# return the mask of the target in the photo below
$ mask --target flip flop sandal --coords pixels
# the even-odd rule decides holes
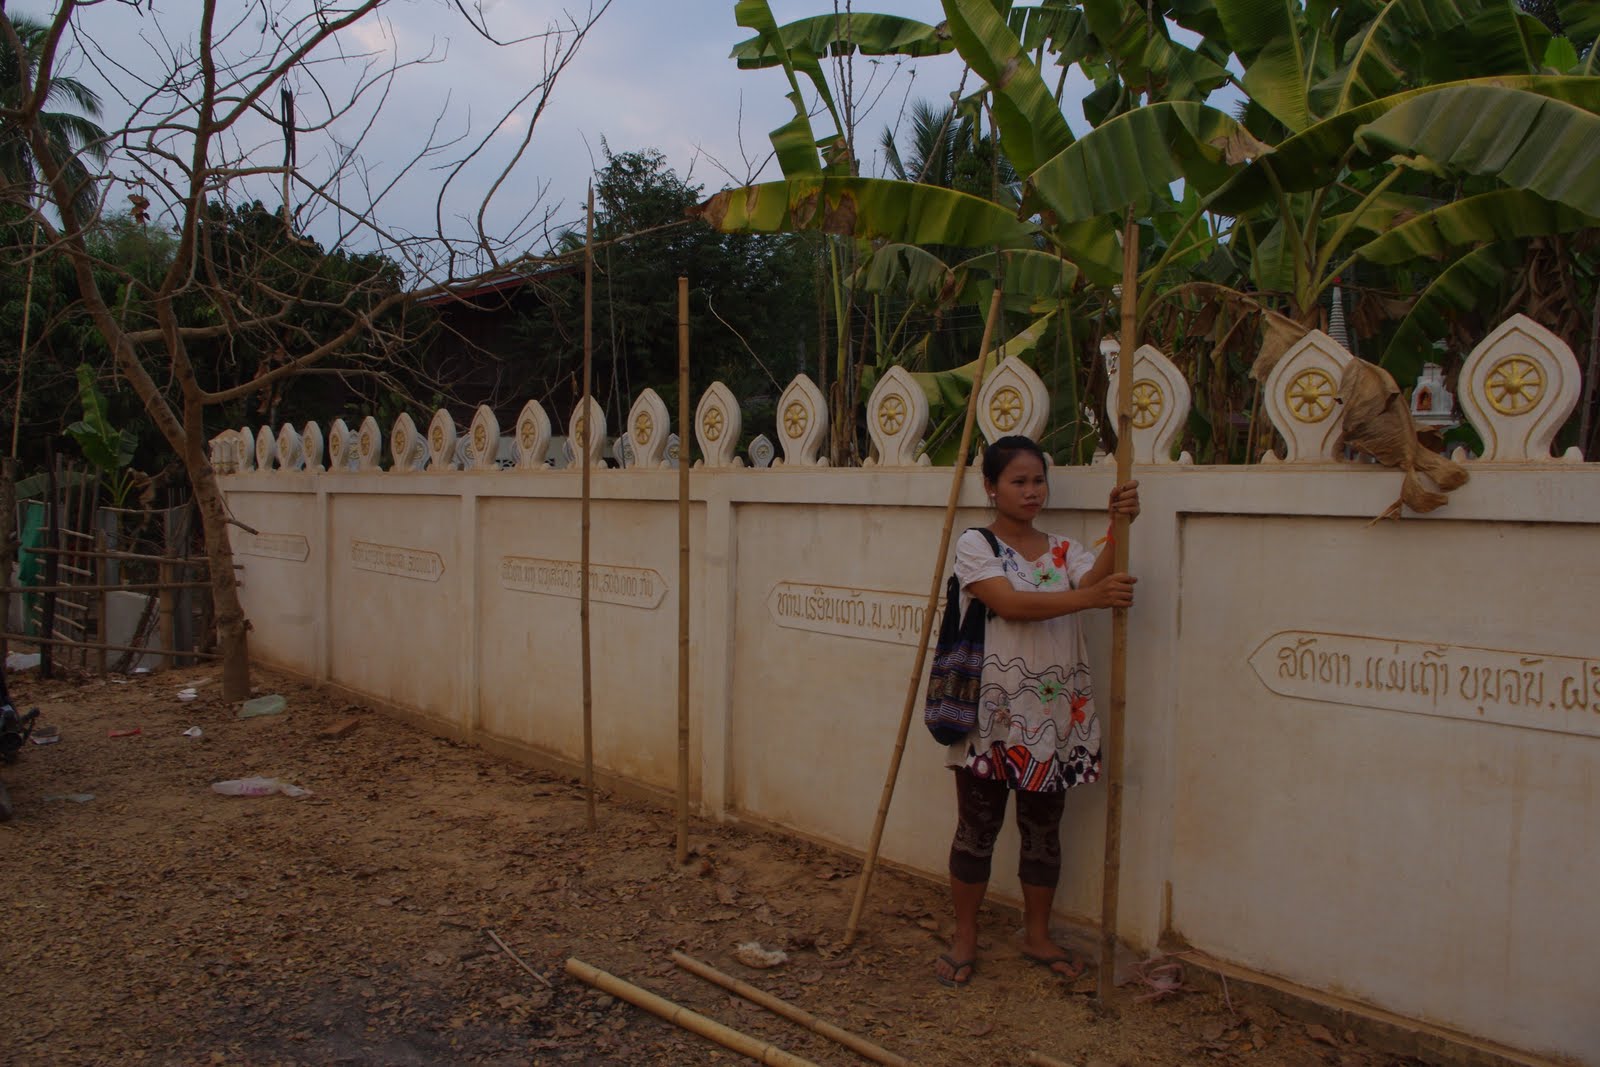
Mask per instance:
[[[939,955],[938,961],[946,964],[950,969],[951,973],[950,978],[935,972],[936,981],[949,988],[959,988],[967,985],[975,973],[975,959],[957,960],[948,953]],[[959,977],[963,971],[967,972],[965,978]]]
[[[1041,956],[1023,952],[1021,957],[1033,964],[1044,968],[1064,981],[1071,982],[1081,977],[1087,969],[1087,964],[1076,956],[1067,953],[1051,956]],[[1057,965],[1065,964],[1068,969],[1058,970]]]

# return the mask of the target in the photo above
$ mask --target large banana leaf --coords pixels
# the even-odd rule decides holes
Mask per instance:
[[[1147,105],[1112,118],[1036,169],[1025,182],[1024,212],[1043,211],[1047,228],[1062,222],[1073,222],[1148,205],[1157,197],[1170,195],[1170,184],[1182,179],[1204,194],[1216,189],[1233,176],[1235,163],[1264,149],[1238,122],[1224,112],[1193,102],[1167,102]]]
[[[1519,92],[1565,101],[1590,111],[1600,110],[1600,78],[1548,76],[1524,76],[1507,78],[1479,79],[1428,86],[1390,96],[1347,110],[1273,146],[1270,154],[1237,174],[1212,202],[1213,210],[1234,216],[1273,198],[1272,175],[1285,190],[1307,190],[1325,186],[1337,179],[1358,131],[1397,108],[1430,95],[1464,87],[1480,87],[1504,94]],[[1506,136],[1515,136],[1516,130],[1501,129]]]
[[[1082,56],[1088,44],[1088,29],[1081,10],[1064,0],[1046,0],[1040,6],[1014,6],[1007,15],[1007,25],[1026,51],[1035,52],[1042,48],[1057,54],[1061,65],[1070,65]]]
[[[1418,298],[1393,335],[1379,362],[1400,381],[1415,380],[1424,362],[1432,358],[1434,340],[1444,335],[1450,311],[1470,311],[1495,294],[1507,276],[1522,260],[1521,242],[1509,242],[1476,248],[1462,256],[1437,276]]]
[[[1370,156],[1417,155],[1460,172],[1493,176],[1512,188],[1529,190],[1591,216],[1600,216],[1600,101],[1594,100],[1595,110],[1521,90],[1480,84],[1441,90],[1406,102],[1355,132],[1355,144]],[[1600,81],[1592,79],[1566,79],[1575,82],[1591,82],[1600,98]]]
[[[1402,84],[1407,72],[1414,64],[1415,38],[1406,33],[1404,16],[1407,6],[1419,0],[1389,0],[1350,43],[1342,68],[1326,83],[1313,92],[1313,100],[1322,101],[1324,94],[1332,98],[1323,106],[1324,113],[1334,115],[1391,93]]]
[[[853,276],[853,286],[868,293],[904,293],[914,302],[924,304],[940,303],[955,289],[955,273],[941,258],[918,246],[893,241],[875,249]]]
[[[119,430],[111,425],[108,405],[97,387],[94,367],[82,362],[75,370],[83,418],[67,427],[66,432],[79,446],[87,460],[100,472],[111,474],[131,465],[137,445],[137,435],[131,430]]]
[[[825,169],[817,154],[818,142],[812,129],[796,72],[805,72],[833,118],[836,132],[828,141],[829,171],[848,173],[849,162],[839,148],[842,126],[825,77],[814,53],[802,46],[788,47],[766,0],[736,0],[735,11],[736,24],[756,31],[759,47],[771,51],[775,62],[783,67],[791,87],[787,96],[795,111],[795,117],[769,134],[782,172],[787,176],[818,175]]]
[[[1151,21],[1146,4],[1135,0],[1084,0],[1084,12],[1090,28],[1104,49],[1116,59],[1116,70],[1120,81],[1146,91],[1153,100],[1204,100],[1208,94],[1228,81],[1228,72],[1222,64],[1169,38],[1164,20]]]
[[[942,0],[949,30],[963,59],[993,90],[993,111],[1000,128],[1002,149],[1018,173],[1026,174],[1074,142],[1065,118],[1024,47],[990,0]]]
[[[1105,216],[1050,226],[1045,233],[1052,245],[1058,249],[1063,257],[1075,264],[1088,279],[1096,285],[1107,286],[1115,284],[1121,278],[1122,258],[1119,226],[1113,225]]]
[[[904,17],[869,13],[838,13],[803,19],[778,27],[776,43],[771,34],[763,33],[734,45],[731,55],[741,69],[760,69],[783,64],[786,51],[799,48],[814,56],[849,54],[856,51],[868,56],[897,55],[919,57],[946,53],[954,48],[946,30]]]
[[[1001,275],[1009,306],[1039,312],[1047,311],[1068,298],[1079,275],[1079,269],[1075,264],[1053,253],[1034,249],[1013,249],[976,256],[956,265],[957,302],[981,305],[989,298],[996,277]]]
[[[1411,218],[1357,249],[1358,256],[1375,263],[1394,264],[1424,257],[1441,258],[1463,246],[1501,242],[1516,238],[1566,233],[1589,226],[1600,226],[1600,221],[1523,189],[1496,191],[1464,199]]]
[[[691,211],[722,232],[793,232],[811,230],[863,239],[934,245],[1021,247],[1031,245],[1036,229],[993,202],[950,189],[907,182],[867,178],[803,177],[722,191]]]
[[[1225,28],[1229,44],[1245,68],[1241,83],[1252,100],[1293,131],[1304,130],[1313,123],[1309,101],[1310,67],[1304,46],[1299,4],[1294,0],[1215,0],[1216,13]]]

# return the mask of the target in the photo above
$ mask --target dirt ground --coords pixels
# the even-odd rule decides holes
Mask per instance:
[[[9,675],[14,699],[60,729],[59,744],[27,747],[17,765],[1,770],[17,812],[0,830],[0,862],[7,905],[0,923],[0,986],[6,993],[4,1061],[11,1064],[690,1064],[745,1059],[566,976],[562,963],[572,955],[820,1065],[867,1061],[673,966],[668,954],[679,949],[922,1064],[1020,1065],[1033,1050],[1076,1065],[1400,1063],[1335,1033],[1288,1019],[1240,997],[1193,991],[1142,1003],[1138,984],[1124,986],[1109,1012],[1095,1008],[1092,976],[1070,988],[1018,956],[1015,910],[989,908],[980,971],[966,990],[937,985],[930,963],[945,946],[947,900],[939,885],[889,871],[876,880],[864,935],[850,951],[839,943],[855,886],[856,861],[810,845],[734,826],[695,823],[693,863],[677,867],[670,810],[602,795],[597,835],[588,834],[579,784],[431,736],[287,678],[257,672],[257,690],[287,697],[282,715],[241,720],[221,699],[212,669],[184,669],[130,679],[39,681],[32,671]],[[310,797],[227,797],[210,790],[213,781],[261,775],[312,789]],[[786,951],[787,963],[756,971],[734,960],[739,943]],[[338,740],[318,733],[352,715],[360,725]],[[493,942],[490,930],[545,980],[531,976]],[[200,698],[180,704],[176,692],[192,683]]]

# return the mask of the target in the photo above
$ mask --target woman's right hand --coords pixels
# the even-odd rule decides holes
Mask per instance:
[[[1107,608],[1130,607],[1133,603],[1133,588],[1138,579],[1126,573],[1113,573],[1084,591],[1089,597],[1090,607],[1096,609]]]

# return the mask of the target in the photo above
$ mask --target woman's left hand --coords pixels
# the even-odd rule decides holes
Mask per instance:
[[[1140,515],[1140,503],[1138,491],[1138,481],[1134,480],[1114,487],[1110,494],[1109,509],[1113,520],[1118,514],[1126,515],[1130,523]]]

